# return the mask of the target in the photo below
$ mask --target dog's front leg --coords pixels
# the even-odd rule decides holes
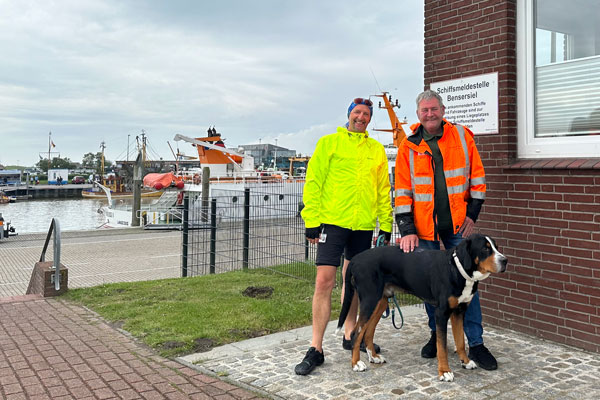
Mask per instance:
[[[475,369],[477,366],[474,361],[470,360],[469,359],[465,349],[464,330],[464,311],[460,312],[460,311],[451,315],[451,320],[452,330],[458,356],[460,358],[462,367],[466,369]]]
[[[436,343],[437,347],[438,369],[438,377],[440,381],[450,382],[454,380],[454,375],[450,368],[448,364],[447,345],[447,319],[444,325],[436,324]]]

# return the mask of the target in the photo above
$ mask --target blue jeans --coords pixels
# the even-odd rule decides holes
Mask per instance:
[[[464,331],[468,341],[469,347],[473,347],[483,343],[482,333],[483,334],[481,310],[478,291],[476,292],[471,301],[465,313],[464,320]],[[461,233],[440,236],[445,248],[449,249],[458,245],[463,239]],[[435,307],[429,304],[425,303],[426,311],[429,319],[428,324],[432,332],[436,332],[435,316],[434,318]],[[419,239],[419,248],[426,250],[440,250],[440,245],[439,241],[430,241]]]

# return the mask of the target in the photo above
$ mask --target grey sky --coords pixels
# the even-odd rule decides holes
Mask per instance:
[[[151,156],[173,159],[167,143],[189,155],[195,154],[190,144],[172,142],[173,135],[204,136],[208,127],[215,125],[230,147],[251,143],[274,143],[304,153],[311,153],[319,137],[332,132],[346,121],[346,110],[351,99],[388,91],[403,104],[397,115],[416,121],[414,99],[423,86],[423,1],[406,0],[365,2],[260,0],[254,1],[206,1],[18,0],[0,0],[0,140],[0,164],[34,165],[40,153],[48,151],[48,131],[61,156],[80,162],[84,153],[99,151],[100,142],[105,141],[107,159],[126,159],[128,136],[132,155],[134,138],[145,130],[151,147]],[[377,110],[369,128],[389,128],[389,120],[384,110]],[[371,133],[383,143],[391,142],[388,134]]]

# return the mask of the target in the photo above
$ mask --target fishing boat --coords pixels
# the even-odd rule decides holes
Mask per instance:
[[[290,201],[295,204],[300,204],[305,177],[298,177],[292,176],[286,171],[257,171],[254,167],[254,158],[247,154],[227,148],[220,134],[216,132],[213,128],[206,137],[191,138],[180,134],[175,135],[174,140],[187,142],[196,148],[201,166],[209,169],[208,195],[203,196],[202,173],[200,169],[189,171],[184,171],[184,191],[190,200],[190,209],[201,208],[202,204],[201,198],[218,198],[217,207],[217,215],[224,216],[228,213],[239,217],[244,214],[239,210],[245,205],[237,199],[243,194],[245,189],[249,189],[251,193],[260,195],[250,196],[250,217],[254,219],[275,218],[289,215],[289,210],[283,208],[280,204]],[[291,201],[289,196],[294,197]]]
[[[124,190],[125,186],[123,183],[121,177],[110,177],[104,182],[99,183],[110,191],[111,197],[113,199],[133,199],[133,192]],[[102,200],[107,198],[106,192],[97,185],[91,188],[82,190],[81,194],[84,199],[98,199]],[[160,190],[152,187],[148,187],[143,189],[141,194],[142,198],[158,198],[164,193]]]
[[[15,203],[18,197],[6,195],[4,192],[0,191],[0,204]]]

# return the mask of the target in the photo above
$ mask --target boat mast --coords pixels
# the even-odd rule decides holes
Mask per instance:
[[[406,136],[406,135],[401,125],[408,123],[406,121],[400,122],[395,112],[394,113],[394,108],[400,108],[400,106],[397,99],[396,99],[395,103],[392,103],[392,97],[386,92],[384,92],[380,95],[373,95],[376,97],[381,97],[384,101],[383,107],[380,100],[379,105],[379,109],[386,109],[392,126],[392,130],[386,129],[373,129],[376,131],[393,132],[393,143],[397,148]]]
[[[100,176],[101,176],[100,180],[103,185],[104,183],[104,151],[106,146],[104,141],[102,141],[100,145],[102,155],[101,158],[101,172]]]

